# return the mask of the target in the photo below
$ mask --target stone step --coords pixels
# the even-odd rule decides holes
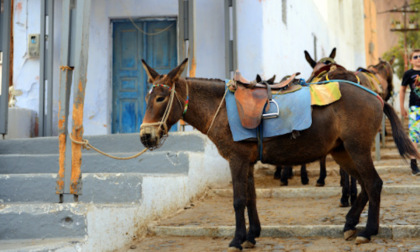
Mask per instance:
[[[79,202],[110,203],[139,203],[142,197],[142,183],[144,174],[136,173],[125,174],[123,173],[98,173],[94,174],[82,174],[82,195],[79,196]],[[11,174],[7,175],[0,175],[0,203],[13,203],[36,202],[58,202],[58,196],[55,192],[56,184],[56,174]],[[184,176],[182,175],[162,174],[157,176]]]
[[[168,173],[187,173],[189,165],[191,152],[181,151],[162,151],[156,152],[146,152],[137,158],[126,160],[119,160],[104,156],[95,152],[86,153],[82,154],[82,163],[81,167],[82,173]],[[0,155],[0,174],[14,174],[37,173],[58,173],[59,167],[58,154],[9,154],[5,155]],[[129,157],[137,153],[109,153],[115,156],[122,157]]]
[[[76,252],[80,251],[78,244],[82,243],[85,239],[81,239],[76,237],[70,238],[65,237],[63,238],[53,238],[31,239],[27,239],[5,240],[0,240],[0,251],[15,252],[29,251],[34,252],[54,251],[67,252]]]
[[[395,165],[375,165],[375,169],[376,169],[379,175],[388,174],[390,173],[395,174],[408,174],[410,173],[410,169],[409,164],[399,164],[401,163],[397,161]],[[327,176],[335,175],[339,172],[339,168],[337,164],[328,165],[327,163],[326,168],[327,172]],[[312,165],[311,167],[307,167],[307,172],[308,176],[319,176],[320,172],[319,166]],[[294,166],[293,174],[296,176],[300,176],[301,175],[301,171],[299,167],[300,166]],[[274,175],[275,170],[273,169],[269,169],[266,171],[267,175]]]
[[[62,204],[47,203],[43,204],[14,204],[2,205],[0,209],[0,240],[2,241],[19,239],[20,240],[40,239],[61,238],[83,239],[87,234],[87,218],[88,206],[84,204]]]
[[[335,196],[324,197],[306,196],[302,198],[296,197],[261,197],[257,194],[257,207],[263,231],[262,236],[277,237],[302,237],[313,236],[342,237],[342,231],[345,221],[345,217],[350,208],[344,208],[338,207],[339,197]],[[223,197],[210,193],[201,201],[194,202],[190,207],[180,211],[175,215],[148,226],[154,236],[193,236],[216,237],[233,237],[235,222],[232,197]],[[395,238],[400,237],[410,238],[415,237],[420,237],[420,213],[418,209],[420,205],[420,198],[418,193],[410,194],[394,194],[384,193],[381,198],[380,229],[379,237]],[[365,226],[367,219],[367,213],[368,205],[361,215],[359,227]],[[419,189],[418,186],[413,192]]]
[[[274,252],[291,251],[317,251],[321,252],[350,251],[399,251],[416,252],[420,251],[420,245],[417,238],[382,238],[374,237],[370,243],[364,244],[355,244],[354,240],[346,241],[342,237],[336,238],[320,236],[308,237],[300,237],[295,237],[278,238],[272,237],[260,237],[256,239],[257,242],[255,247],[251,249],[245,249],[242,251],[263,252],[270,251]],[[174,252],[197,251],[227,251],[229,243],[234,236],[213,237],[193,236],[186,237],[182,236],[146,236],[146,237],[133,241],[117,251],[119,252],[136,251],[169,251]]]
[[[263,224],[261,232],[261,237],[281,238],[300,237],[318,237],[341,238],[343,237],[343,225],[270,225],[264,226]],[[204,226],[186,225],[184,226],[159,226],[149,227],[150,235],[171,237],[172,236],[181,237],[234,237],[235,226]],[[420,238],[420,225],[380,225],[379,234],[374,237],[383,238]],[[358,225],[357,228],[362,229],[365,225]]]
[[[58,137],[24,139],[0,140],[0,251],[107,251],[122,246],[144,232],[150,222],[162,216],[167,216],[202,194],[209,187],[221,183],[228,183],[229,172],[226,161],[221,158],[216,149],[206,136],[197,132],[189,132],[171,133],[163,146],[157,150],[149,151],[137,158],[125,161],[115,160],[101,155],[92,150],[83,150],[82,161],[82,193],[78,198],[79,202],[58,204],[59,197],[55,192],[58,167]],[[92,145],[105,152],[119,156],[128,156],[144,149],[139,140],[138,134],[124,134],[86,137]],[[65,194],[65,202],[73,202],[72,195]]]
[[[335,196],[341,196],[341,187],[335,186],[327,186],[323,187],[289,187],[267,188],[257,188],[256,193],[258,198],[304,198],[308,197],[317,198],[325,198]],[[382,195],[420,195],[420,185],[384,185],[382,189]],[[233,197],[233,190],[228,188],[223,188],[219,189],[212,189],[210,194],[215,195],[221,197]],[[358,190],[360,193],[360,187],[358,184]]]
[[[0,140],[0,154],[58,154],[58,137],[39,137],[37,138],[14,139],[8,140]],[[144,148],[140,141],[138,133],[131,133],[129,134],[116,134],[106,135],[84,136],[93,146],[105,152],[122,153],[128,152],[133,153],[142,151]],[[161,147],[153,152],[166,151],[193,151],[191,152],[203,151],[206,136],[197,131],[193,131],[191,132],[170,132],[169,136]],[[89,153],[94,152],[93,150],[83,150],[83,153]]]

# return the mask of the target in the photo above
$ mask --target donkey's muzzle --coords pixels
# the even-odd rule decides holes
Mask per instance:
[[[147,149],[152,150],[159,148],[163,143],[165,138],[163,135],[161,130],[157,130],[160,129],[155,127],[149,126],[145,126],[147,127],[141,127],[140,134],[140,140],[141,142]]]

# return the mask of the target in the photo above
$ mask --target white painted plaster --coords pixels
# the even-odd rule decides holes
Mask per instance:
[[[100,206],[90,206],[87,214],[88,230],[87,229],[88,236],[86,242],[81,245],[81,251],[107,251],[120,248],[130,243],[134,237],[145,235],[146,227],[151,224],[156,220],[173,214],[189,204],[195,198],[205,192],[206,188],[222,183],[228,183],[230,180],[230,174],[227,162],[217,154],[217,150],[213,143],[207,139],[205,145],[205,149],[204,153],[189,153],[190,162],[189,167],[189,171],[187,175],[144,175],[142,185],[142,197],[141,204],[123,205],[116,204]]]
[[[35,136],[33,130],[35,127],[35,123],[36,115],[35,111],[28,109],[14,107],[10,107],[8,111],[8,134],[4,136],[6,139],[27,138]]]
[[[13,84],[17,90],[22,90],[23,94],[17,98],[16,107],[26,108],[31,110],[38,111],[39,98],[39,58],[29,58],[27,51],[28,35],[34,33],[40,33],[40,19],[39,15],[40,11],[40,1],[38,0],[31,1],[27,0],[18,0],[14,2],[13,39],[14,43],[13,48]]]
[[[237,0],[238,68],[247,79],[254,79],[257,72],[267,78],[275,74],[279,77],[301,71],[301,78],[307,78],[312,70],[304,58],[303,50],[307,50],[314,56],[313,40],[314,34],[318,40],[317,45],[318,59],[329,55],[333,47],[337,47],[337,61],[350,70],[364,65],[363,1],[309,0],[287,1],[287,25],[282,22],[282,1],[276,0],[255,1],[247,0]],[[112,19],[127,18],[142,18],[177,17],[178,9],[178,1],[170,0],[158,0],[154,1],[142,0],[92,0],[90,21],[89,58],[84,113],[84,135],[91,135],[111,134],[112,96]],[[14,38],[14,75],[13,80],[15,88],[23,90],[23,95],[18,97],[16,106],[38,111],[39,87],[39,58],[29,59],[27,53],[27,34],[40,32],[40,0],[15,0],[15,19],[13,24]],[[196,76],[223,79],[225,75],[224,23],[224,0],[207,1],[197,0],[195,21],[196,37]],[[61,1],[55,1],[54,65],[53,134],[57,135],[57,124],[61,33]],[[180,55],[178,57],[181,61],[184,56]]]

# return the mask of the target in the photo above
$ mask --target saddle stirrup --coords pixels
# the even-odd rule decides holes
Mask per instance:
[[[272,99],[268,101],[268,105],[273,104],[275,105],[276,109],[276,111],[271,113],[262,114],[263,119],[267,119],[276,118],[279,116],[279,111],[280,113],[278,104],[274,99],[273,101]]]

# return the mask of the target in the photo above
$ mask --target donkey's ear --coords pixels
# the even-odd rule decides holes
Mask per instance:
[[[329,58],[330,58],[334,59],[336,55],[336,48],[334,47],[331,52]]]
[[[305,58],[307,61],[311,66],[313,68],[315,67],[316,63],[311,57],[309,53],[305,50],[304,52],[305,56]]]
[[[173,81],[177,81],[181,75],[185,68],[187,64],[188,60],[188,58],[186,58],[182,63],[172,70],[167,74],[168,78],[169,78]]]
[[[394,62],[396,57],[395,56],[394,54],[389,61],[389,64],[392,66]]]
[[[160,75],[153,69],[142,59],[142,64],[145,70],[147,75],[148,75],[148,81],[149,83],[153,83]]]
[[[257,74],[256,79],[256,83],[260,83],[262,80],[262,79],[259,74]]]
[[[273,75],[273,77],[267,80],[267,83],[272,84],[274,83],[276,76],[277,75]]]

